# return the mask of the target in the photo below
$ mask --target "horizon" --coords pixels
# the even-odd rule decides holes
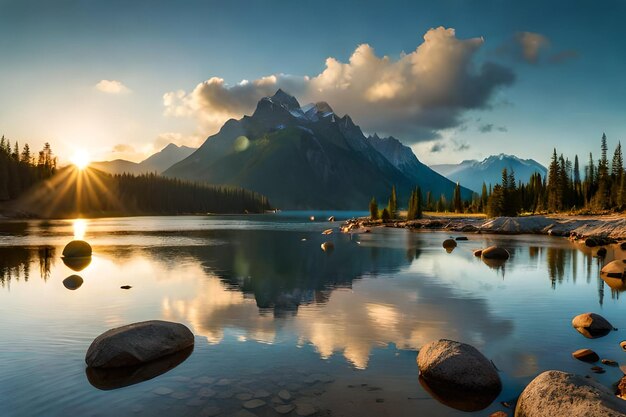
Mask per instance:
[[[611,149],[625,136],[624,115],[626,83],[619,82],[626,66],[626,40],[620,35],[619,20],[626,5],[615,0],[595,6],[586,2],[525,3],[502,6],[497,2],[446,2],[385,5],[353,3],[336,4],[329,14],[323,3],[302,16],[295,5],[278,1],[270,5],[244,2],[248,13],[241,13],[242,3],[223,5],[188,1],[184,6],[150,2],[63,2],[53,6],[42,1],[0,1],[0,52],[5,57],[0,86],[5,93],[0,101],[0,134],[39,149],[47,140],[66,163],[76,148],[89,152],[92,160],[126,159],[137,163],[171,143],[197,147],[227,120],[249,114],[258,100],[281,87],[303,103],[326,101],[340,114],[349,114],[366,134],[392,135],[411,148],[419,159],[428,165],[455,163],[502,153],[535,160],[547,167],[553,146],[572,160],[575,153],[584,161],[589,151],[596,153],[604,131]],[[302,28],[320,28],[310,37]]]

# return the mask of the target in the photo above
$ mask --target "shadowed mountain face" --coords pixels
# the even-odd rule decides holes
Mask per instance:
[[[279,89],[274,96],[261,99],[253,115],[227,121],[218,133],[208,138],[202,146],[190,156],[165,171],[164,175],[186,179],[206,181],[213,184],[237,185],[266,194],[278,208],[303,209],[353,209],[366,207],[372,196],[385,203],[392,186],[396,185],[401,205],[407,199],[411,189],[419,185],[423,192],[430,190],[436,195],[443,194],[451,198],[455,184],[435,173],[417,160],[408,147],[401,148],[404,164],[397,165],[393,155],[377,150],[375,139],[368,139],[348,115],[339,117],[326,102],[301,106],[295,98]]]
[[[127,173],[137,175],[147,173],[161,173],[174,164],[180,161],[193,153],[197,149],[185,146],[178,146],[171,143],[160,151],[152,155],[140,163],[137,163],[121,159],[110,161],[94,162],[90,165],[98,169],[111,174],[118,174]]]
[[[505,167],[509,172],[513,169],[516,179],[527,183],[533,173],[540,173],[543,179],[547,174],[547,169],[542,165],[531,159],[521,159],[513,155],[500,154],[490,156],[482,161],[472,160],[466,160],[458,164],[452,164],[432,165],[430,168],[442,175],[453,181],[458,181],[463,185],[477,192],[481,191],[483,182],[488,186],[500,183],[502,178],[502,171]]]

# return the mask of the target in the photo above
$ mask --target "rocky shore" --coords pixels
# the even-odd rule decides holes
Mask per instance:
[[[599,238],[610,241],[626,240],[626,217],[619,215],[585,216],[548,215],[537,215],[533,216],[513,217],[500,217],[488,219],[464,217],[429,216],[416,220],[400,220],[385,222],[378,220],[374,221],[368,218],[349,219],[342,226],[342,232],[362,232],[374,227],[387,227],[432,230],[443,230],[456,232],[477,233],[512,234],[543,234],[557,236],[570,237],[574,239]]]

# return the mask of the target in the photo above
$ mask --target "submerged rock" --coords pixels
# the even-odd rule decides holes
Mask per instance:
[[[459,236],[461,237],[456,237],[455,240],[458,241],[468,241],[468,238],[465,236]]]
[[[327,241],[321,244],[321,249],[326,252],[332,252],[334,249],[334,243],[329,241]]]
[[[68,243],[65,247],[63,251],[62,255],[67,258],[73,258],[88,257],[92,256],[92,249],[90,245],[86,242],[82,240],[75,240]]]
[[[589,349],[580,349],[572,353],[572,355],[575,359],[582,360],[580,361],[591,363],[596,362],[600,359],[599,357],[593,350]]]
[[[505,249],[500,247],[492,246],[482,250],[482,254],[481,254],[483,258],[488,259],[507,260],[510,256],[509,252]]]
[[[578,332],[589,338],[595,338],[607,335],[614,327],[606,319],[599,315],[594,313],[584,313],[573,318],[572,325]]]
[[[63,280],[63,284],[67,289],[71,290],[75,290],[81,287],[84,281],[81,276],[75,275],[71,275]]]
[[[109,330],[94,339],[87,352],[85,360],[88,366],[96,368],[108,368],[133,366],[149,362],[180,351],[194,345],[194,335],[184,324],[155,320],[127,325]]]
[[[502,387],[500,378],[493,364],[475,348],[469,345],[451,340],[442,339],[428,344],[420,349],[417,359],[420,375],[435,398],[444,403],[456,403],[455,408],[471,411],[482,409],[489,405],[498,395]]]
[[[138,366],[111,368],[94,368],[90,367],[86,368],[86,372],[87,378],[91,385],[101,390],[112,390],[140,383],[149,380],[165,373],[176,367],[187,359],[193,351],[193,347],[189,347],[181,351]],[[174,392],[169,388],[162,387],[152,392],[161,395],[168,395]]]
[[[561,416],[566,417],[578,416],[597,417],[614,417],[626,415],[626,402],[615,397],[607,388],[596,382],[584,377],[559,371],[545,371],[535,378],[524,390],[518,400],[515,412],[515,417],[543,417],[548,416],[557,417]]]
[[[603,247],[602,247],[597,250],[596,255],[598,257],[604,258],[605,257],[607,253],[607,249]]]

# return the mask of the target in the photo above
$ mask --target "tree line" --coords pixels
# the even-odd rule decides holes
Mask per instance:
[[[56,217],[90,217],[123,215],[163,215],[225,213],[259,213],[272,208],[266,196],[237,187],[215,186],[203,183],[164,177],[154,174],[121,174],[113,175],[91,168],[80,171],[72,167],[59,169],[57,175],[30,190],[24,197],[15,202],[14,207],[25,215],[34,215],[45,218]]]
[[[407,205],[408,209],[407,219],[421,218],[422,211],[466,213],[486,213],[489,217],[502,216],[516,216],[523,213],[549,213],[577,211],[595,213],[610,210],[621,211],[626,209],[626,174],[621,143],[617,144],[609,162],[607,138],[603,133],[600,143],[600,158],[596,161],[590,152],[587,164],[582,168],[577,154],[572,161],[554,148],[546,177],[537,172],[533,173],[528,182],[517,181],[513,170],[503,169],[500,183],[487,186],[484,182],[480,193],[474,193],[471,199],[462,200],[460,184],[456,184],[452,199],[449,202],[443,194],[437,199],[428,191],[424,200],[418,187],[414,190]],[[370,202],[370,218],[388,220],[397,218],[397,197],[393,186],[387,206],[380,211],[375,197]]]
[[[57,159],[54,155],[49,143],[45,143],[44,148],[35,155],[32,154],[30,147],[27,143],[21,149],[17,141],[12,146],[9,140],[3,135],[0,139],[0,201],[5,201],[14,199],[18,197],[28,189],[40,181],[51,177],[55,173],[57,165]]]
[[[603,133],[600,143],[600,158],[595,162],[592,152],[581,176],[581,165],[577,154],[572,161],[554,148],[552,154],[547,176],[543,179],[539,173],[533,174],[528,183],[516,183],[514,173],[503,170],[501,183],[494,186],[492,192],[488,194],[487,214],[491,216],[515,216],[521,213],[539,213],[544,212],[553,213],[567,211],[603,212],[608,210],[619,211],[626,209],[626,176],[622,151],[620,141],[615,147],[611,161],[609,163],[607,137]]]

